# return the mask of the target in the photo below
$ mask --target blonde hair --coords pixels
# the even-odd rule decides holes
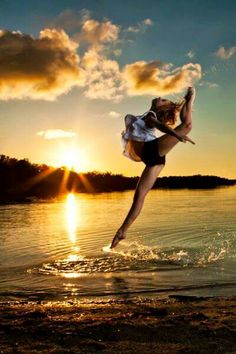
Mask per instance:
[[[186,101],[185,97],[180,97],[178,101],[174,102],[168,100],[168,103],[164,104],[165,105],[156,106],[157,98],[153,99],[152,102],[151,110],[154,110],[156,114],[158,119],[163,123],[166,123],[170,125],[174,125],[176,122],[178,118],[178,114],[181,110]]]

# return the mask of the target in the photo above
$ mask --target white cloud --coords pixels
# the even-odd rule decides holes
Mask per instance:
[[[119,112],[114,111],[110,111],[109,114],[110,117],[118,118],[122,116],[121,115]]]
[[[236,52],[236,46],[228,48],[229,49],[225,49],[224,46],[221,46],[215,53],[216,56],[223,60],[226,60],[231,58]]]
[[[122,49],[118,48],[114,50],[113,49],[113,54],[116,56],[120,56],[122,53]]]
[[[210,88],[214,88],[219,87],[219,84],[207,81],[202,81],[197,85],[202,86],[206,86]]]
[[[195,55],[194,51],[191,50],[187,52],[186,54],[187,58],[188,56],[191,60]]]
[[[124,85],[121,74],[118,62],[114,60],[110,60],[101,54],[98,54],[97,60],[93,62],[93,67],[85,66],[85,70],[87,75],[86,80],[85,96],[92,99],[103,99],[112,100],[118,102],[123,98],[124,92]],[[83,59],[81,63],[84,63]]]
[[[50,130],[42,131],[37,132],[37,135],[41,136],[46,139],[48,140],[62,138],[69,138],[73,137],[78,134],[76,133],[71,131],[67,131],[60,129],[48,129]]]
[[[124,33],[125,32],[140,33],[138,32],[144,33],[146,30],[148,26],[152,26],[153,25],[153,21],[151,19],[147,18],[133,26],[129,26],[128,28],[124,29]]]
[[[140,32],[140,28],[139,27],[129,26],[126,31],[128,32],[132,32],[135,33]]]
[[[143,23],[146,25],[153,25],[153,21],[151,19],[147,18],[148,19],[143,20]]]
[[[219,66],[216,65],[212,65],[210,68],[211,73],[212,72],[216,72],[217,71],[217,67]]]

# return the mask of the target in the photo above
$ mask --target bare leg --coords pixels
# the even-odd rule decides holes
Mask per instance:
[[[119,242],[121,240],[125,238],[125,234],[127,230],[137,217],[142,209],[145,198],[148,192],[153,186],[157,178],[164,166],[162,163],[161,165],[157,165],[150,167],[146,166],[143,171],[137,184],[134,196],[132,205],[124,221],[121,226],[117,231],[112,241],[111,248],[114,248]]]

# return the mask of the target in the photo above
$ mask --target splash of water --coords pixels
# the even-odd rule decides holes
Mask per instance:
[[[85,257],[78,255],[64,259],[60,259],[49,263],[45,263],[39,268],[30,269],[29,272],[35,272],[43,274],[52,274],[67,277],[77,277],[83,274],[110,273],[127,271],[156,271],[190,267],[204,267],[219,262],[223,262],[229,254],[232,255],[232,244],[219,233],[217,235],[211,244],[206,244],[204,248],[177,248],[172,247],[165,249],[157,246],[152,247],[136,242],[122,244],[126,247],[123,251],[118,248],[112,249],[108,245],[102,248],[103,253],[95,257]]]
[[[115,254],[111,257],[81,258],[75,261],[67,260],[59,260],[55,262],[44,264],[40,268],[35,269],[38,273],[59,275],[67,277],[75,277],[85,273],[94,273],[121,272],[129,270],[130,271],[154,271],[163,270],[172,267],[172,269],[190,266],[202,266],[206,263],[206,259],[201,259],[194,263],[193,257],[190,256],[189,252],[182,250],[171,252],[164,252],[156,253],[156,255],[153,250],[148,253],[146,251],[145,254],[141,253],[137,254],[125,253],[119,253]],[[210,263],[214,262],[222,258],[223,252],[218,255],[212,254],[208,257],[207,262]]]

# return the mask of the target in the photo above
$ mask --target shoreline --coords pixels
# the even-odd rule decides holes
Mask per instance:
[[[111,190],[90,191],[92,192],[85,191],[78,191],[76,192],[70,191],[51,197],[40,197],[32,196],[8,199],[8,198],[4,199],[0,199],[0,206],[19,204],[34,204],[43,203],[56,202],[64,199],[68,194],[72,193],[76,195],[99,195],[109,193],[134,192],[136,188],[128,188],[130,189],[116,190],[117,189]],[[219,189],[235,187],[235,184],[231,185],[220,185],[204,187],[185,187],[187,186],[179,187],[165,187],[161,186],[153,187],[152,190],[173,191],[181,190],[200,191],[216,190]]]
[[[179,295],[171,295],[167,298],[143,299],[138,298],[130,299],[76,301],[69,300],[65,302],[31,301],[5,301],[0,303],[0,343],[1,353],[92,353],[100,352],[105,353],[172,353],[232,353],[236,351],[235,335],[236,331],[236,297],[202,297]]]

